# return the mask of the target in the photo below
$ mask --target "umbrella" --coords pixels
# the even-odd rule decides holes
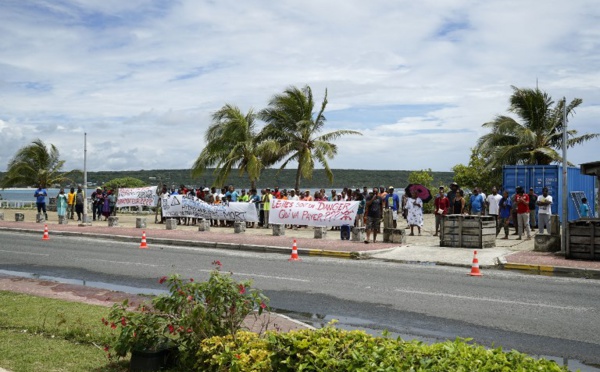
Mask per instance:
[[[405,189],[405,191],[406,195],[410,197],[412,196],[412,192],[415,191],[418,197],[425,203],[429,202],[432,199],[432,195],[429,189],[424,186],[420,184],[409,184]]]

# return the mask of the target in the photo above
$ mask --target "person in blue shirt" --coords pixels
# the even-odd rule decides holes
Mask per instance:
[[[38,188],[34,193],[34,197],[36,198],[36,204],[39,215],[43,210],[45,217],[45,219],[48,220],[48,217],[46,208],[46,204],[47,190],[43,188],[41,184],[40,184]]]
[[[261,198],[258,194],[256,189],[251,189],[250,191],[250,195],[249,202],[254,204],[256,208],[258,216],[259,214],[260,216],[260,208]],[[252,223],[251,227],[254,228],[255,226],[255,222],[252,222]]]
[[[587,203],[587,198],[582,198],[582,203],[580,207],[580,212],[581,218],[588,218],[589,216],[589,207]]]
[[[397,228],[398,210],[400,204],[400,200],[398,195],[394,193],[394,187],[390,186],[388,189],[388,192],[386,196],[385,201],[386,208],[392,209],[393,213],[393,228]]]
[[[484,204],[484,199],[483,197],[480,193],[479,195],[479,191],[476,187],[473,191],[473,195],[471,195],[470,200],[470,214],[473,215],[482,215],[483,208]]]
[[[508,240],[509,230],[509,225],[512,209],[512,202],[510,197],[508,191],[504,191],[501,199],[499,202],[499,222],[497,226],[497,231],[496,236],[498,236],[499,232],[504,228],[505,235],[502,239]]]

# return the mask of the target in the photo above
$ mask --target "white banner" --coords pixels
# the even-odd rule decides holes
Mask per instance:
[[[116,207],[137,206],[157,206],[158,197],[156,193],[157,186],[150,186],[152,187],[134,188],[118,188],[118,195],[116,205]]]
[[[285,224],[315,226],[330,226],[353,225],[359,206],[359,201],[318,202],[298,201],[292,201],[276,199],[271,202],[271,210],[269,216],[269,224]]]
[[[178,195],[172,195],[167,198],[163,198],[161,202],[162,208],[162,215],[167,218],[172,217],[184,217],[199,218],[221,220],[254,222],[258,222],[258,215],[256,207],[254,203],[245,203],[233,202],[226,204],[212,205],[194,197]]]

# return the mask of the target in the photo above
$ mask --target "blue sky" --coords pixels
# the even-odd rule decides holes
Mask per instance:
[[[593,1],[545,1],[543,6],[536,2],[508,1],[404,1],[314,0],[298,1],[108,0],[5,0],[0,3],[0,168],[4,170],[15,151],[37,138],[56,145],[67,162],[65,168],[83,168],[83,133],[88,132],[88,170],[120,170],[189,168],[203,147],[203,138],[212,113],[228,102],[244,110],[264,108],[271,97],[291,85],[310,85],[318,102],[328,90],[327,129],[358,129],[365,135],[338,139],[338,156],[329,163],[332,168],[435,170],[447,171],[459,163],[466,163],[477,138],[487,132],[480,125],[507,111],[511,85],[524,88],[539,87],[555,98],[584,99],[569,125],[581,133],[600,132],[600,10]],[[594,140],[569,152],[569,159],[575,164],[600,160],[600,140]]]

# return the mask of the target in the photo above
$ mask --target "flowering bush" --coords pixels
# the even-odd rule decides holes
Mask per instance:
[[[144,307],[134,311],[127,310],[127,302],[113,306],[108,321],[103,320],[107,325],[120,330],[112,346],[117,356],[122,357],[129,351],[141,348],[154,349],[172,344],[179,348],[179,360],[182,366],[193,365],[195,356],[202,340],[215,336],[235,335],[242,326],[245,318],[256,311],[255,316],[261,315],[268,307],[268,298],[251,286],[252,282],[248,280],[236,282],[232,277],[232,273],[221,274],[222,264],[218,261],[213,261],[215,268],[206,282],[196,282],[192,279],[183,281],[179,275],[160,278],[159,283],[166,283],[170,293],[153,298],[151,308]]]

